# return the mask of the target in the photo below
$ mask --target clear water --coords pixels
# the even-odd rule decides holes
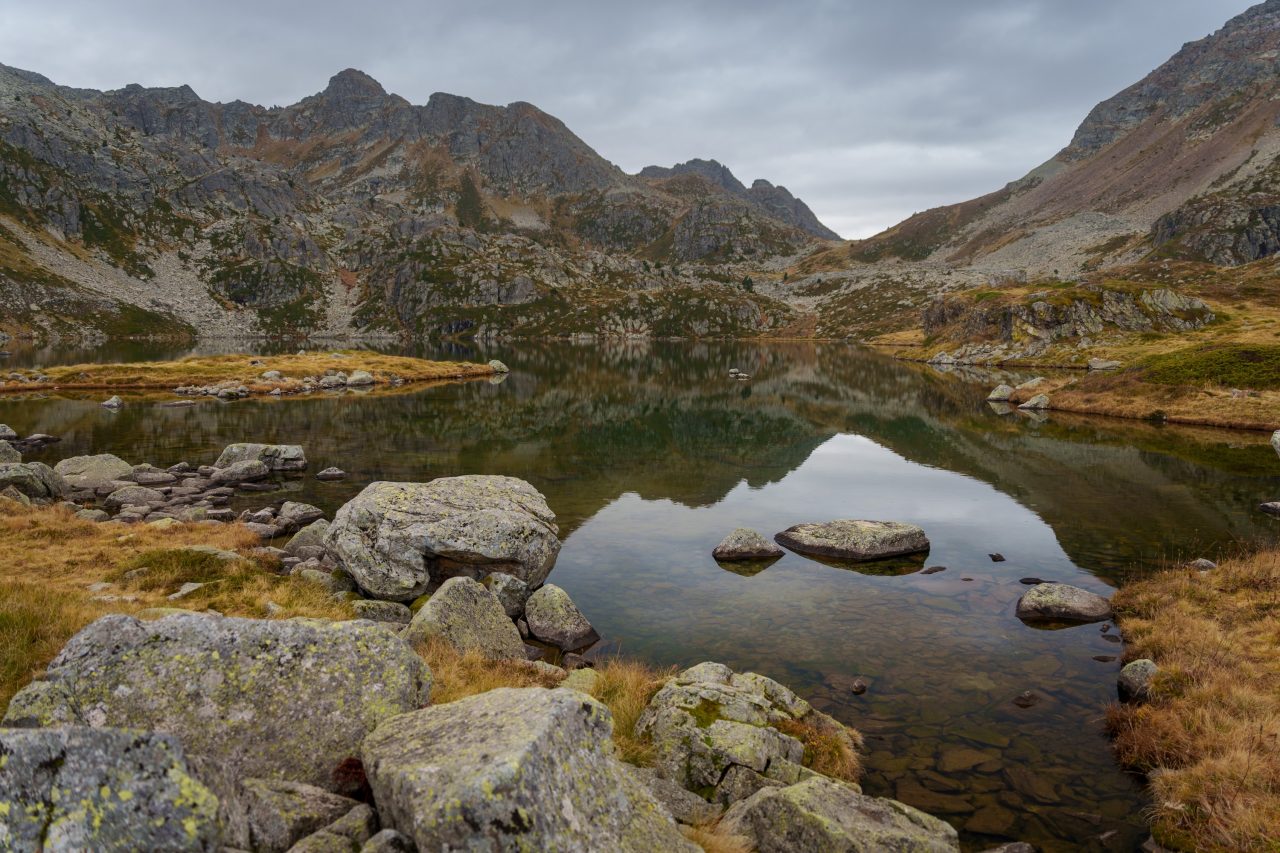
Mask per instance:
[[[131,461],[208,463],[230,441],[303,443],[314,469],[336,464],[351,473],[347,481],[291,480],[291,496],[334,510],[372,479],[419,480],[464,473],[501,473],[526,478],[544,493],[559,519],[564,546],[552,580],[566,588],[606,639],[597,654],[618,652],[681,668],[708,659],[774,676],[866,735],[868,748],[867,792],[898,797],[954,822],[969,848],[1022,839],[1047,850],[1131,850],[1144,839],[1142,785],[1115,767],[1101,723],[1120,663],[1093,660],[1123,652],[1097,625],[1046,631],[1027,627],[1012,615],[1024,575],[1062,581],[1105,593],[1125,577],[1180,557],[1210,556],[1272,536],[1272,524],[1254,508],[1280,492],[1280,464],[1265,435],[1052,416],[1044,422],[993,412],[983,401],[991,381],[970,382],[844,345],[764,346],[643,343],[614,346],[546,345],[422,354],[504,359],[514,370],[502,383],[478,382],[412,391],[158,407],[168,395],[135,396],[116,414],[96,405],[102,395],[0,396],[0,421],[22,431],[64,436],[41,455],[49,461],[85,452],[114,452]],[[933,542],[926,565],[948,567],[942,573],[876,574],[834,567],[791,554],[757,573],[721,568],[709,553],[736,526],[752,526],[769,535],[798,522],[834,518],[892,519],[920,524]],[[11,364],[85,359],[86,353],[14,353]],[[172,356],[162,348],[130,347],[129,357]],[[1030,709],[1011,701],[1028,689],[1040,698]],[[727,378],[735,365],[754,376],[745,384]],[[256,507],[281,496],[257,494],[240,503]],[[856,677],[870,687],[862,696],[851,691]]]

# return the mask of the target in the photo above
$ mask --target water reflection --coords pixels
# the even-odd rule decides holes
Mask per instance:
[[[459,473],[503,473],[525,478],[544,491],[566,540],[555,575],[616,649],[671,666],[712,659],[779,677],[869,737],[869,792],[896,796],[951,819],[973,845],[1018,837],[1046,849],[1130,849],[1143,837],[1140,788],[1114,766],[1098,719],[1114,688],[1116,644],[1095,625],[1041,632],[1013,618],[1021,577],[1033,575],[1105,591],[1114,580],[1178,554],[1198,556],[1271,535],[1271,522],[1253,510],[1258,501],[1275,498],[1277,461],[1264,436],[1051,416],[1042,423],[994,412],[985,404],[986,382],[968,383],[845,346],[702,345],[636,341],[623,346],[530,346],[477,353],[462,345],[423,354],[503,359],[514,370],[505,382],[447,386],[391,396],[349,394],[293,400],[208,401],[179,410],[135,397],[117,414],[97,407],[99,396],[0,399],[0,420],[22,431],[64,435],[45,457],[111,451],[133,461],[207,463],[231,440],[304,443],[314,470],[336,464],[352,474],[347,481],[290,480],[291,495],[333,510],[372,479],[419,480]],[[732,528],[752,525],[768,536],[795,523],[844,517],[919,523],[933,542],[927,565],[946,571],[897,573],[833,567],[792,554],[770,564],[716,564],[709,551]],[[731,366],[754,375],[748,384],[727,378]],[[1039,700],[1024,709],[1012,701],[1028,690]]]

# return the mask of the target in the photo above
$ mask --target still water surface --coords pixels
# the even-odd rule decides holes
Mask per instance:
[[[622,346],[543,345],[419,354],[504,359],[514,370],[502,383],[476,382],[394,394],[349,394],[160,408],[162,396],[134,397],[116,414],[97,406],[100,396],[0,397],[0,420],[22,433],[49,432],[64,438],[35,459],[111,451],[131,461],[210,463],[225,444],[242,440],[304,444],[313,470],[336,464],[352,475],[345,481],[290,480],[290,495],[332,511],[373,479],[420,480],[465,473],[505,473],[533,482],[557,514],[565,545],[551,579],[567,589],[606,640],[597,654],[622,653],[681,668],[709,658],[776,677],[867,736],[867,793],[897,797],[954,822],[969,848],[1020,839],[1046,850],[1132,850],[1144,839],[1142,786],[1115,767],[1101,724],[1120,663],[1094,660],[1122,650],[1098,625],[1052,630],[1028,628],[1012,615],[1026,575],[1072,583],[1104,594],[1126,577],[1177,558],[1219,554],[1272,536],[1272,525],[1253,508],[1280,493],[1280,464],[1264,435],[1052,416],[1045,420],[995,413],[983,401],[991,380],[970,382],[843,345],[766,346],[642,343]],[[876,574],[834,567],[791,554],[756,573],[716,565],[710,549],[737,525],[771,534],[800,521],[872,517],[922,525],[933,543],[926,565],[947,567],[940,574]],[[15,353],[13,363],[88,360],[104,353]],[[135,346],[104,357],[171,357],[174,352]],[[1040,698],[1030,709],[1011,701],[1028,689]],[[735,365],[754,376],[745,384],[726,377]],[[278,496],[256,495],[239,503],[257,507]],[[870,687],[860,696],[850,689],[858,677]]]

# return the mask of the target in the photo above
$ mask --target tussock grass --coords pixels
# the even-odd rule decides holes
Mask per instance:
[[[59,389],[171,389],[180,385],[202,385],[228,381],[240,382],[253,393],[268,393],[278,387],[286,391],[298,391],[304,376],[322,376],[328,368],[348,373],[365,369],[381,383],[395,376],[412,383],[466,379],[492,375],[494,370],[486,365],[466,362],[443,362],[357,350],[297,355],[259,356],[243,354],[212,356],[193,356],[175,361],[103,364],[83,364],[48,368],[43,371]],[[282,382],[263,381],[260,374],[272,370],[280,371],[285,378]],[[31,390],[19,382],[0,390]]]
[[[717,822],[698,826],[681,826],[681,831],[688,840],[702,848],[705,853],[753,853],[755,848],[743,837],[730,834],[720,828]]]
[[[1122,589],[1115,597],[1118,618],[1126,635],[1126,658],[1152,658],[1161,667],[1147,704],[1109,708],[1108,722],[1121,763],[1149,774],[1153,794],[1152,821],[1156,840],[1175,849],[1217,851],[1274,851],[1280,848],[1280,550],[1269,550],[1223,562],[1218,569],[1204,574],[1188,570],[1171,570]]]
[[[444,704],[502,687],[555,687],[561,679],[545,675],[517,661],[493,661],[475,651],[461,652],[446,642],[436,639],[431,639],[419,645],[416,650],[431,670],[434,679],[431,692],[431,705]]]
[[[837,732],[831,727],[841,725],[833,721],[815,722],[811,720],[785,720],[772,724],[775,729],[799,740],[804,746],[803,765],[819,773],[834,778],[856,783],[861,779],[863,770],[858,750],[862,745],[861,734],[842,726],[843,731]]]
[[[352,618],[349,604],[333,600],[322,587],[297,578],[277,576],[263,560],[247,558],[232,562],[180,550],[185,545],[204,545],[245,553],[259,544],[256,536],[239,525],[182,524],[167,528],[82,521],[63,508],[29,507],[0,498],[0,612],[0,708],[51,661],[68,639],[88,624],[106,613],[134,613],[149,607],[177,607],[194,610],[214,609],[227,615],[282,618],[308,616],[336,619]],[[207,583],[207,587],[179,601],[170,603],[166,597],[188,581]],[[96,595],[131,596],[136,600],[96,601]],[[114,586],[99,593],[89,591],[89,585],[106,581]],[[268,600],[280,608],[273,614],[267,611]]]
[[[653,745],[646,739],[638,737],[635,732],[636,723],[651,699],[675,672],[674,668],[669,670],[660,670],[638,661],[612,658],[599,665],[595,671],[597,676],[591,694],[610,709],[614,719],[614,743],[622,760],[638,766],[651,766],[654,761]]]

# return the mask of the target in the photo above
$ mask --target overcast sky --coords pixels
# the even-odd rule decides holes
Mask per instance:
[[[0,62],[37,71],[66,85],[108,89],[134,82],[150,85],[190,84],[204,98],[284,105],[323,89],[333,72],[357,66],[415,104],[442,90],[490,103],[531,102],[559,117],[599,153],[629,171],[701,157],[719,159],[746,183],[760,176],[784,185],[809,203],[823,221],[847,237],[867,236],[917,211],[986,193],[1024,174],[1063,147],[1089,108],[1145,75],[1188,41],[1205,36],[1251,4],[1246,0],[792,0],[788,2],[657,0],[642,2],[315,0],[309,2],[149,0],[0,0]]]

